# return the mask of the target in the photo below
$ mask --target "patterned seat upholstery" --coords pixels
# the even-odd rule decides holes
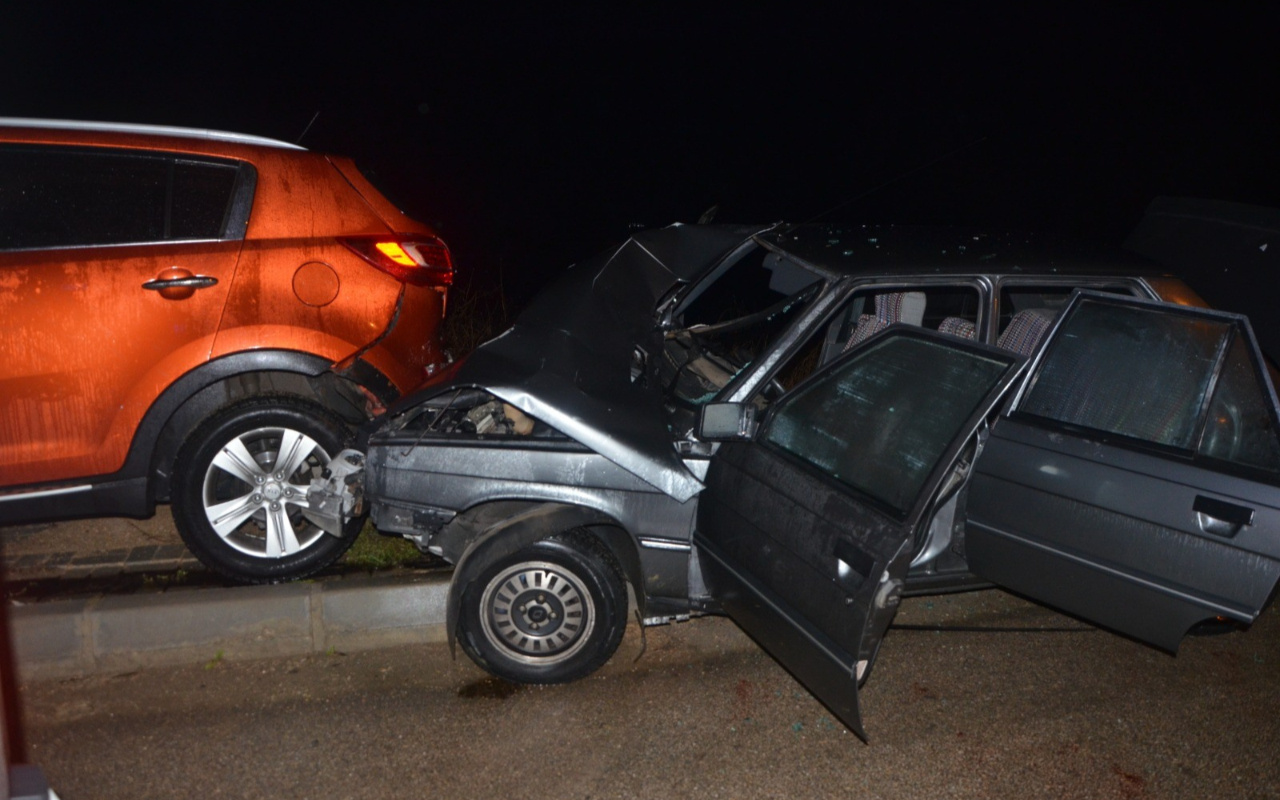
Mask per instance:
[[[854,331],[841,351],[847,351],[894,323],[901,322],[918,326],[922,323],[926,302],[924,292],[888,292],[875,295],[876,314],[861,314]]]
[[[960,317],[950,316],[943,319],[938,328],[939,332],[952,335],[961,338],[972,340],[976,338],[976,328],[974,323]]]
[[[1008,325],[998,338],[997,346],[1028,357],[1035,351],[1056,317],[1056,312],[1045,308],[1036,308],[1020,311],[1014,314]]]

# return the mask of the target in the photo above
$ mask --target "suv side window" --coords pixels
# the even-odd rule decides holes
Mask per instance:
[[[228,219],[231,213],[238,170],[234,164],[183,160],[178,160],[174,163],[170,220],[166,239],[210,239],[233,238],[226,234]]]
[[[243,235],[248,205],[236,201],[246,187],[251,194],[253,181],[241,179],[242,170],[234,161],[180,159],[170,155],[120,151],[24,146],[0,147],[0,250],[95,246],[179,240],[237,238]],[[242,209],[245,220],[236,219]]]

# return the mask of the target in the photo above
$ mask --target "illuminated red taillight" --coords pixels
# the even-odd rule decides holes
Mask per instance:
[[[365,237],[342,237],[339,241],[369,263],[399,280],[413,285],[447,287],[453,283],[454,270],[450,253],[446,245],[440,239],[430,236],[369,236]]]

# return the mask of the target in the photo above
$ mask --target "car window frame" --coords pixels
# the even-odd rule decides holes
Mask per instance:
[[[1131,297],[1147,300],[1160,300],[1159,296],[1142,280],[1131,277],[1109,276],[1007,275],[998,275],[994,281],[988,334],[990,343],[997,341],[1000,334],[1001,298],[1006,287],[1032,287],[1036,286],[1055,287],[1068,287],[1068,299],[1074,290],[1093,291],[1105,291],[1108,286],[1123,286],[1128,288]]]
[[[138,158],[165,162],[172,167],[180,163],[201,164],[235,168],[235,175],[220,235],[215,237],[156,238],[109,243],[59,244],[30,247],[0,248],[0,254],[148,246],[149,247],[208,242],[243,241],[246,236],[256,190],[257,170],[251,162],[241,159],[169,150],[150,150],[142,148],[52,144],[48,143],[0,141],[0,152],[40,152],[99,157]],[[173,202],[172,192],[166,190],[166,214],[171,213]]]
[[[870,290],[870,294],[888,290],[923,288],[933,286],[970,287],[978,289],[979,330],[985,315],[989,315],[992,285],[988,276],[977,273],[951,276],[926,275],[890,276],[848,276],[829,282],[803,313],[774,340],[776,344],[771,352],[733,378],[711,402],[751,402],[810,341],[812,336],[828,336],[822,329],[831,325],[855,298],[858,292]],[[813,375],[839,360],[844,353],[837,353],[836,357],[818,364],[814,372],[786,393],[789,394],[801,388]],[[975,339],[978,343],[987,344],[984,340]],[[781,398],[769,404],[776,405]]]
[[[1242,315],[1208,308],[1185,306],[1147,298],[1133,297],[1125,301],[1156,308],[1167,313],[1190,316],[1209,314],[1226,322],[1231,329],[1220,346],[1202,404],[1198,412],[1191,446],[1186,448],[1163,444],[1142,438],[1066,422],[1025,411],[1022,407],[1038,379],[1044,362],[1050,351],[1050,347],[1041,347],[1027,368],[1026,377],[1010,400],[1002,416],[1047,431],[1085,438],[1122,449],[1177,459],[1242,478],[1280,486],[1280,473],[1206,455],[1200,452],[1207,416],[1217,392],[1233,343],[1243,336],[1250,351],[1250,359],[1255,381],[1260,381],[1273,430],[1280,436],[1280,416],[1277,412],[1277,397],[1260,358],[1261,352],[1248,320]],[[1059,315],[1045,336],[1046,342],[1055,339],[1065,315]],[[1075,293],[1106,302],[1107,294],[1077,289]]]
[[[924,481],[911,506],[905,513],[874,496],[836,478],[809,461],[780,446],[766,440],[766,435],[786,398],[796,396],[813,383],[880,339],[892,335],[903,335],[941,343],[960,349],[975,349],[1009,362],[1001,379],[979,402],[978,407],[988,406],[980,416],[975,409],[961,431],[976,417],[988,417],[1005,404],[998,397],[1008,395],[1010,388],[1022,383],[1029,361],[1021,355],[986,343],[973,340],[959,340],[933,330],[902,324],[895,324],[874,335],[856,348],[823,365],[768,408],[751,437],[751,442],[819,479],[833,490],[852,496],[895,522],[916,525],[933,502],[931,487],[936,487],[940,473],[950,469],[958,453],[965,448],[973,434],[961,435],[949,443]]]

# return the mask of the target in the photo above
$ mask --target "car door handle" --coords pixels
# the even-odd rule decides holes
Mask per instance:
[[[1197,495],[1194,501],[1192,510],[1196,513],[1199,526],[1204,532],[1220,536],[1231,537],[1237,534],[1242,528],[1253,524],[1255,513],[1254,509],[1201,495]]]
[[[875,560],[871,555],[843,540],[837,540],[834,549],[837,582],[847,590],[855,593],[870,576],[875,567]]]
[[[210,287],[217,284],[218,280],[214,277],[193,275],[189,277],[162,279],[153,279],[142,284],[142,288],[157,291],[165,289],[176,289],[185,288],[198,289]]]
[[[142,284],[142,288],[158,292],[161,297],[167,300],[184,300],[190,298],[197,290],[213,286],[219,283],[217,279],[209,276],[197,275],[182,267],[175,265],[163,270],[153,279]]]

